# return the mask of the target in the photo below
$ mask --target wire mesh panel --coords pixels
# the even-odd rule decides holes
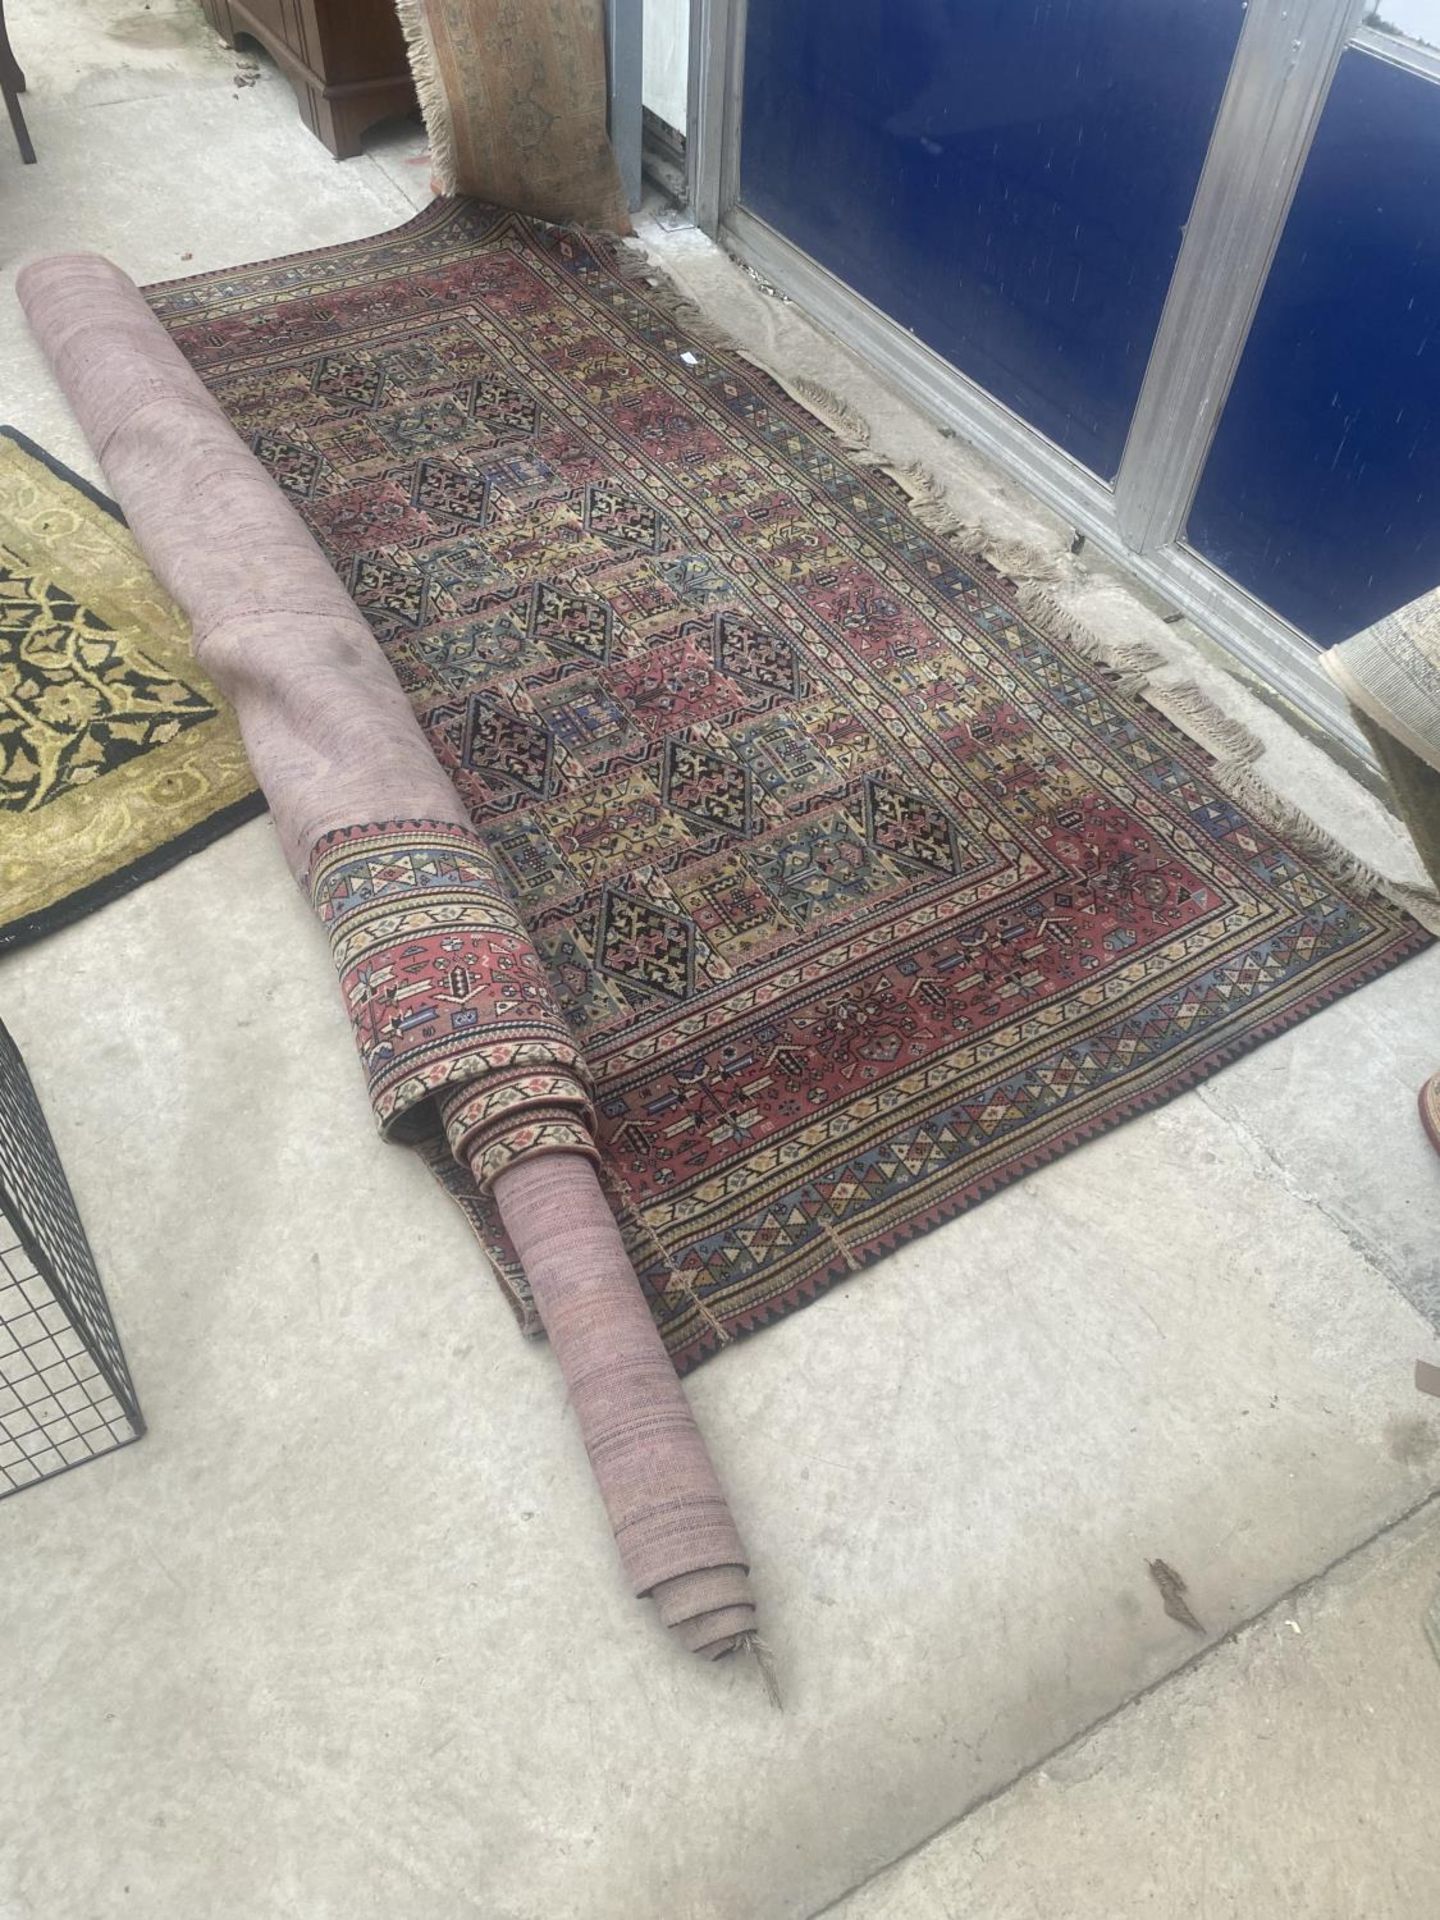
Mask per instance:
[[[0,1023],[0,1497],[137,1439],[145,1429],[114,1323],[64,1172],[25,1066],[8,1031]]]

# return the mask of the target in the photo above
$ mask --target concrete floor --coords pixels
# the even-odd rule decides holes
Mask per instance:
[[[776,1715],[749,1674],[687,1663],[622,1587],[558,1376],[544,1349],[522,1344],[463,1227],[410,1157],[375,1140],[323,944],[261,820],[63,934],[0,962],[0,1010],[28,1057],[86,1218],[152,1427],[144,1444],[0,1505],[1,1916],[67,1920],[208,1915],[402,1920],[759,1920],[817,1913],[959,1819],[933,1846],[851,1898],[860,1916],[1192,1913],[1399,1919],[1434,1910],[1439,1680],[1416,1619],[1440,1561],[1440,1406],[1413,1390],[1414,1359],[1438,1360],[1440,1172],[1414,1121],[1413,1089],[1440,1057],[1440,951],[1388,975],[1162,1111],[1075,1153],[700,1372],[691,1391],[750,1544],[787,1703]],[[396,225],[428,192],[419,134],[385,129],[365,158],[338,167],[302,128],[274,70],[217,49],[191,0],[9,0],[40,166],[22,171],[0,137],[0,247],[5,271],[43,247],[99,245],[142,281],[337,241]],[[1409,853],[1385,811],[1110,576],[1066,559],[1066,531],[687,233],[661,237],[670,267],[749,344],[840,389],[874,421],[879,444],[926,459],[999,535],[1028,540],[1059,594],[1107,629],[1156,635],[1267,737],[1269,776],[1371,858],[1402,872]],[[0,294],[0,414],[92,476],[95,469],[6,292]],[[1166,1618],[1145,1569],[1158,1556],[1183,1572],[1206,1639]],[[1197,1655],[1370,1541],[1365,1554],[1207,1658]]]
[[[1403,1914],[1418,1920],[1440,1913],[1440,1849],[1436,1836],[1436,1782],[1440,1777],[1440,1673],[1416,1622],[1440,1583],[1440,1531],[1433,1508],[1362,1550],[1329,1578],[1282,1603],[1207,1659],[1144,1698],[829,1912],[835,1920],[1112,1920],[1119,1916],[1197,1916],[1197,1920],[1357,1920]]]

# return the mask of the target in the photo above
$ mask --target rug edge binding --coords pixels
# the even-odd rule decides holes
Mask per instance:
[[[612,242],[622,278],[645,281],[649,296],[701,344],[754,365],[833,435],[852,458],[885,474],[903,491],[916,518],[966,559],[978,558],[1006,579],[1024,616],[1064,640],[1078,655],[1115,675],[1120,693],[1143,700],[1211,758],[1214,783],[1269,830],[1289,841],[1338,885],[1401,908],[1433,936],[1440,937],[1440,891],[1383,875],[1254,770],[1266,750],[1262,739],[1192,680],[1164,682],[1155,677],[1176,664],[1161,650],[1142,641],[1105,639],[1055,598],[1044,581],[1052,570],[1023,542],[998,539],[957,511],[943,483],[922,462],[898,462],[873,446],[869,422],[838,394],[805,376],[788,375],[740,345],[684,292],[639,239]],[[402,11],[418,0],[400,0]]]

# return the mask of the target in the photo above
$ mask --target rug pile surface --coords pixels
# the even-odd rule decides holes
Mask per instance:
[[[38,938],[122,894],[263,809],[233,718],[190,654],[187,625],[151,574],[112,504],[13,430],[0,431],[0,949]]]
[[[1093,1134],[1160,1101],[1427,943],[1414,921],[1252,819],[1212,778],[1208,755],[1068,640],[1025,619],[1007,582],[921,524],[892,480],[851,456],[812,414],[739,357],[704,343],[609,242],[452,200],[381,239],[149,289],[152,309],[301,513],[376,633],[434,749],[501,868],[594,1079],[597,1129],[615,1212],[672,1355],[682,1368]],[[522,1282],[494,1213],[462,1193],[511,1291]]]

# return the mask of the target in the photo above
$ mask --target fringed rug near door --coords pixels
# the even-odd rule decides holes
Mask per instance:
[[[1153,1105],[1426,944],[1426,935],[1359,866],[1283,811],[1252,771],[1248,744],[1188,690],[1146,688],[1147,653],[1115,653],[1020,604],[1012,586],[916,517],[899,486],[741,358],[719,347],[614,244],[451,201],[382,239],[151,289],[153,307],[303,515],[372,623],[435,748],[502,866],[592,1069],[612,1200],[677,1364],[686,1365],[1095,1133]],[[1157,710],[1159,700],[1229,757],[1219,763]],[[513,1289],[517,1272],[492,1218],[478,1220]]]
[[[532,215],[628,233],[630,224],[615,156],[608,142],[604,0],[395,0],[430,141],[434,172],[445,193],[473,194]]]
[[[154,580],[112,504],[17,432],[0,429],[0,949],[18,945],[65,925],[162,871],[263,809],[233,719],[190,657],[186,625]]]

